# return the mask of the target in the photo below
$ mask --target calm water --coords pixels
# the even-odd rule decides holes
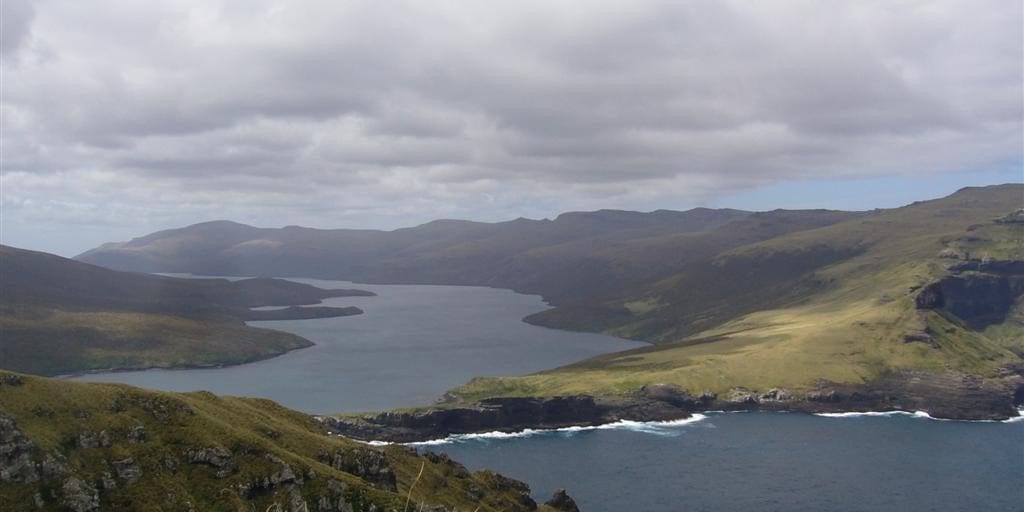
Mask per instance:
[[[220,394],[268,397],[289,407],[313,413],[369,410],[428,404],[452,388],[476,376],[503,376],[529,373],[581,360],[596,355],[644,345],[604,335],[551,330],[523,323],[520,318],[547,308],[539,296],[522,295],[506,290],[476,287],[379,285],[356,285],[349,282],[295,279],[325,288],[360,288],[378,293],[376,297],[335,298],[324,301],[324,305],[358,305],[366,314],[351,317],[250,323],[254,325],[292,332],[313,341],[317,346],[294,351],[266,361],[220,369],[184,370],[155,370],[86,375],[77,380],[121,382],[144,387],[176,391],[207,390]]]
[[[472,469],[489,468],[529,483],[538,501],[546,500],[558,487],[566,487],[584,512],[642,511],[646,512],[707,511],[1024,511],[1024,424],[949,422],[899,416],[886,417],[828,418],[799,414],[743,413],[739,414],[709,414],[705,420],[677,427],[539,433],[526,437],[493,439],[474,438],[420,448],[446,452]]]
[[[803,414],[709,414],[705,419],[673,427],[636,424],[610,429],[547,432],[524,436],[472,436],[420,448],[447,452],[473,469],[490,468],[530,483],[539,502],[548,498],[556,488],[567,487],[585,512],[620,511],[656,512],[741,510],[758,511],[1024,511],[1024,424],[946,422],[901,416],[885,417],[827,418]],[[520,318],[545,307],[539,298],[495,289],[463,287],[357,285],[377,292],[379,297],[330,299],[327,304],[360,306],[365,315],[344,318],[258,323],[306,336],[318,345],[254,364],[215,370],[151,371],[85,376],[81,380],[125,382],[146,387],[176,390],[207,389],[218,393],[267,397],[298,409],[313,412],[354,411],[429,403],[442,392],[475,376],[520,374],[556,366],[603,352],[632,348],[637,344],[605,336],[554,331],[523,324]],[[300,280],[325,287],[350,287],[352,283]]]

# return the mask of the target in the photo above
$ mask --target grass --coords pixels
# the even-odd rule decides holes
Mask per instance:
[[[429,459],[399,446],[373,448],[342,438],[325,436],[317,420],[267,400],[217,396],[204,392],[182,394],[142,390],[124,385],[70,382],[18,374],[21,385],[0,385],[0,412],[15,419],[18,427],[36,446],[35,460],[48,453],[65,459],[68,473],[88,482],[99,482],[115,461],[132,457],[142,469],[143,477],[135,483],[117,482],[117,488],[100,492],[103,510],[171,510],[236,511],[263,510],[279,505],[287,506],[291,497],[287,485],[275,486],[247,497],[239,491],[239,484],[262,480],[282,469],[272,458],[286,462],[303,481],[298,485],[303,500],[312,506],[322,497],[333,495],[331,480],[345,484],[344,496],[360,510],[402,510],[405,502],[468,511],[529,510],[518,504],[519,494],[494,484],[493,473],[483,472],[471,474],[459,466],[437,459]],[[379,451],[384,454],[397,479],[397,490],[391,491],[376,488],[359,477],[332,467],[319,453]],[[33,493],[41,492],[55,509],[55,503],[48,497],[50,488],[59,491],[60,480],[37,483],[4,482],[0,487],[0,503],[8,504],[6,510],[29,510]],[[187,449],[217,447],[228,449],[239,470],[225,478],[217,478],[209,466],[188,463]],[[81,433],[106,431],[112,441],[109,447],[79,448],[76,441]],[[142,425],[148,434],[146,443],[128,443],[127,431]],[[177,459],[177,470],[167,469],[164,460]]]
[[[249,327],[239,321],[193,319],[165,314],[116,311],[68,311],[50,307],[21,305],[0,308],[0,363],[6,368],[43,375],[51,375],[114,368],[137,368],[235,364],[267,358],[295,349],[311,346],[311,342],[295,335],[269,329]]]
[[[659,345],[601,357],[523,377],[474,379],[451,392],[465,401],[495,396],[552,395],[583,393],[610,396],[626,394],[650,383],[673,383],[690,390],[722,393],[738,386],[758,390],[781,386],[796,391],[809,390],[821,379],[845,383],[863,383],[900,368],[938,372],[953,370],[993,378],[1000,366],[1019,361],[1024,349],[1024,300],[1018,303],[1014,314],[1004,322],[976,333],[950,315],[916,310],[914,303],[917,288],[945,276],[951,252],[972,257],[1024,259],[1024,225],[996,224],[992,220],[1020,206],[1022,187],[1013,186],[982,190],[967,190],[948,198],[918,204],[812,230],[803,231],[726,251],[697,271],[664,279],[642,296],[613,302],[632,312],[633,318],[607,332],[654,341]],[[926,330],[932,334],[933,344],[903,341],[906,332]],[[771,280],[787,272],[786,280]],[[835,254],[821,259],[814,254]]]

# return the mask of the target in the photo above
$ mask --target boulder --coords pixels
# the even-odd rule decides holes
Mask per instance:
[[[142,477],[143,473],[141,468],[133,458],[130,457],[125,459],[113,462],[114,469],[118,477],[130,484],[136,482]]]
[[[760,401],[757,393],[745,388],[732,388],[729,392],[728,396],[726,399],[727,402],[735,404],[756,404]]]
[[[552,498],[544,504],[556,510],[564,512],[580,512],[578,507],[574,500],[570,497],[564,489],[558,489],[554,494]]]
[[[772,388],[759,396],[760,401],[775,402],[780,402],[789,401],[794,398],[791,392],[782,388]]]
[[[235,473],[238,469],[237,465],[231,459],[231,453],[220,447],[206,447],[208,448],[191,449],[186,452],[187,457],[190,463],[207,465],[215,469],[216,477],[223,478]]]
[[[86,483],[79,479],[74,477],[70,477],[65,479],[61,487],[62,497],[63,495],[62,503],[65,507],[75,512],[91,512],[99,509],[99,496],[96,487]]]

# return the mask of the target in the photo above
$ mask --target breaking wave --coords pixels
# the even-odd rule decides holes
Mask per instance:
[[[904,411],[900,410],[892,411],[841,412],[837,413],[815,413],[815,416],[831,418],[883,417],[908,416],[916,418],[925,419],[936,421],[959,421],[972,422],[993,423],[997,422],[1002,423],[1013,423],[1024,422],[1024,409],[1018,409],[1018,416],[1003,420],[960,420],[934,417],[924,411]]]
[[[702,414],[695,414],[688,418],[678,420],[645,422],[625,420],[594,426],[575,426],[553,429],[526,429],[514,432],[502,432],[498,431],[469,434],[456,434],[440,439],[408,443],[403,443],[408,446],[429,446],[456,443],[524,438],[540,435],[556,435],[571,436],[581,432],[596,430],[626,430],[664,436],[676,436],[681,434],[680,427],[700,422],[708,417]]]

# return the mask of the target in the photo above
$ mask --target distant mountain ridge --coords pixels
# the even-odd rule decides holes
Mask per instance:
[[[964,188],[948,196],[889,209],[858,212],[811,210],[756,212],[705,210],[641,213],[608,211],[568,214],[544,221],[519,220],[493,224],[444,220],[391,232],[359,230],[263,229],[228,223],[203,224],[159,233],[84,253],[81,258],[98,264],[135,266],[150,270],[310,276],[369,282],[482,285],[544,295],[553,308],[525,318],[529,322],[555,328],[604,332],[657,344],[653,347],[604,356],[531,376],[475,379],[447,395],[459,402],[511,396],[543,397],[590,394],[616,399],[656,383],[672,384],[690,393],[757,401],[876,392],[903,402],[879,401],[878,406],[897,407],[918,395],[950,417],[981,417],[964,406],[975,382],[984,382],[1004,407],[1024,401],[1024,229],[1017,213],[1024,207],[1024,183]],[[922,391],[906,391],[925,381],[937,383]]]
[[[724,249],[798,230],[823,226],[866,214],[818,210],[751,213],[737,210],[700,208],[682,212],[662,210],[646,213],[609,210],[564,213],[553,220],[520,219],[497,223],[443,220],[391,231],[334,229],[328,230],[293,227],[274,229],[252,227],[228,221],[214,221],[152,234],[122,243],[108,244],[81,254],[75,259],[115,269],[150,272],[186,272],[217,275],[268,275],[338,279],[378,283],[445,284],[493,286],[540,294],[554,303],[591,302],[625,285],[632,285],[672,273],[692,258],[711,256]],[[637,247],[646,254],[634,254]]]

